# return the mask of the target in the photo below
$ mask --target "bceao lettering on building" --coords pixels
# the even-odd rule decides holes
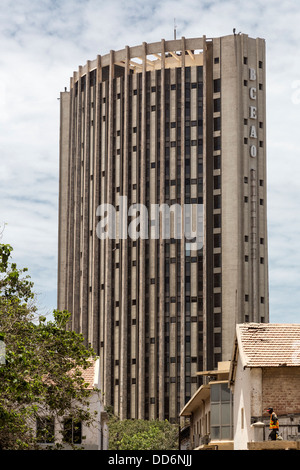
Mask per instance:
[[[253,86],[252,82],[256,82],[257,74],[255,68],[249,68],[249,80],[251,83],[249,90],[249,96],[251,103],[249,109],[249,117],[251,121],[249,135],[250,139],[255,139],[255,144],[250,142],[250,156],[254,158],[257,156],[257,144],[256,146],[257,138],[257,129],[256,125],[257,121],[257,106],[252,104],[253,101],[257,102],[257,90],[256,86]]]
[[[257,94],[257,69],[249,67],[249,80],[250,84],[249,91],[249,101],[250,99],[249,112],[250,125],[249,129],[250,147],[250,155],[253,159],[257,157],[257,151],[258,131],[257,127],[258,117]],[[262,89],[263,84],[259,83],[259,89]],[[260,122],[259,125],[261,127],[263,126],[263,122]]]

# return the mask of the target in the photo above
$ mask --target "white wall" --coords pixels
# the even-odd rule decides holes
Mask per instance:
[[[233,413],[234,429],[234,450],[247,450],[247,444],[254,440],[254,429],[251,425],[251,417],[258,417],[262,415],[262,373],[260,368],[255,369],[243,368],[240,358],[238,358],[234,388],[234,409]]]
[[[250,439],[250,428],[249,424],[250,420],[251,396],[250,389],[250,370],[248,369],[243,370],[243,368],[240,360],[238,359],[234,389],[234,393],[233,398],[234,402],[233,409],[234,435],[234,450],[243,450],[247,449],[247,443]]]
[[[103,404],[99,401],[99,397],[96,392],[90,399],[90,411],[92,415],[96,410],[97,416],[93,425],[88,427],[83,425],[82,434],[85,438],[82,443],[82,444],[86,450],[100,450],[102,445],[102,450],[108,450],[108,428],[106,423],[101,422],[101,414],[104,410]]]

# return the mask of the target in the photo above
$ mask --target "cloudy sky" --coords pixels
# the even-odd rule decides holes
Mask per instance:
[[[266,38],[267,48],[268,203],[270,290],[270,321],[276,322],[300,323],[300,207],[300,149],[299,145],[300,105],[300,4],[298,0],[254,0],[250,1],[226,0],[150,0],[146,2],[138,0],[1,0],[0,25],[0,234],[6,222],[1,242],[14,246],[14,259],[19,267],[27,266],[34,282],[40,309],[46,313],[56,307],[58,190],[59,132],[59,92],[69,85],[69,78],[79,66],[101,54],[146,42],[151,42],[173,38],[174,16],[177,24],[177,37],[220,36],[232,33],[233,28],[254,37]]]

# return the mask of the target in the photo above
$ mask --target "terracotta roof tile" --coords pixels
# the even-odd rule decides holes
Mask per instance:
[[[247,323],[237,325],[237,336],[240,352],[244,366],[255,367],[300,366],[300,324],[284,324]]]
[[[97,374],[99,366],[99,361],[93,361],[92,359],[90,367],[86,369],[80,369],[84,380],[88,385],[87,390],[92,390],[93,388],[98,386],[97,379]]]

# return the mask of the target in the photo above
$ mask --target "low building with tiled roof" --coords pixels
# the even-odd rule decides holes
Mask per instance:
[[[79,368],[80,373],[85,385],[86,389],[90,391],[90,395],[87,404],[90,413],[96,417],[92,425],[86,426],[83,422],[75,423],[66,416],[54,419],[54,417],[48,418],[46,410],[44,419],[37,420],[36,427],[37,435],[39,426],[44,426],[45,419],[50,425],[51,430],[48,434],[48,438],[42,441],[38,441],[40,446],[47,448],[51,447],[53,441],[52,436],[55,436],[56,442],[60,444],[63,449],[76,448],[87,450],[108,450],[108,437],[107,414],[104,409],[101,390],[100,377],[100,362],[98,357],[96,360],[91,359],[90,366],[85,369]],[[65,433],[65,439],[62,438]]]
[[[280,429],[284,441],[300,441],[300,324],[280,324],[247,323],[236,325],[236,334],[229,376],[229,382],[234,398],[234,449],[248,449],[250,443],[258,439],[257,429],[261,432],[259,439],[267,439],[269,431],[267,426],[259,423],[267,425],[269,417],[266,411],[267,407],[273,407],[279,417]]]

